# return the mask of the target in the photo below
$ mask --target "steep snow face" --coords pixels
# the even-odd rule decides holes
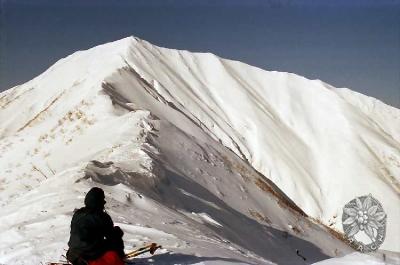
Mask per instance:
[[[85,191],[95,184],[104,188],[109,199],[108,210],[118,225],[124,229],[127,249],[152,241],[158,241],[172,253],[164,253],[155,259],[159,263],[230,263],[245,262],[251,264],[308,264],[332,256],[340,256],[351,251],[348,247],[331,235],[332,231],[320,225],[316,220],[340,230],[341,209],[345,203],[356,196],[370,193],[381,201],[388,215],[388,233],[383,249],[398,251],[399,155],[399,111],[386,105],[372,106],[369,99],[346,90],[339,90],[317,81],[311,81],[293,74],[269,72],[237,62],[221,59],[211,54],[198,54],[161,48],[135,38],[128,38],[74,54],[58,62],[41,75],[27,83],[0,94],[0,167],[4,169],[1,176],[0,211],[0,264],[30,264],[60,257],[67,242],[72,209],[81,205]],[[52,234],[44,236],[50,227]]]
[[[132,38],[123,40],[131,43],[127,47],[125,59],[126,66],[105,80],[105,87],[114,94],[121,96],[138,108],[150,109],[158,115],[166,118],[188,133],[187,119],[172,119],[173,115],[164,112],[164,108],[155,106],[148,98],[149,94],[165,105],[171,106],[202,128],[204,132],[221,142],[266,177],[271,180],[308,215],[341,232],[341,209],[350,200],[358,196],[371,194],[380,201],[388,215],[388,230],[383,249],[400,251],[400,212],[398,208],[400,201],[400,111],[377,101],[345,89],[336,89],[318,80],[309,80],[293,74],[266,71],[237,62],[223,59],[211,54],[200,54],[160,48],[141,40]]]

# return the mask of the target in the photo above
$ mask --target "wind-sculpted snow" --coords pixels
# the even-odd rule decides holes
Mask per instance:
[[[351,250],[341,239],[341,212],[344,205],[355,197],[370,193],[379,200],[388,216],[386,241],[381,248],[399,252],[400,214],[398,210],[400,160],[399,141],[400,115],[398,110],[347,90],[337,89],[318,81],[312,81],[293,74],[270,72],[212,55],[173,50],[157,47],[139,39],[131,37],[74,54],[61,60],[35,79],[0,94],[0,166],[3,170],[0,179],[0,264],[33,264],[62,258],[65,251],[73,209],[82,205],[85,192],[92,186],[100,186],[106,191],[108,211],[125,232],[125,244],[128,249],[152,241],[158,241],[166,249],[153,259],[156,264],[310,264],[326,258],[347,255]],[[381,251],[377,255],[395,256],[398,254]],[[152,264],[145,256],[140,262]]]

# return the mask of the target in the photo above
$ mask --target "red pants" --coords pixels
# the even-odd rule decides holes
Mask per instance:
[[[96,260],[90,261],[89,260],[88,265],[125,265],[124,261],[119,257],[116,251],[107,251],[104,255]]]

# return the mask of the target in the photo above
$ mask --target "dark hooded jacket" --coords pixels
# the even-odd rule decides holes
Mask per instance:
[[[108,250],[117,250],[118,253],[123,256],[123,244],[122,239],[123,231],[118,227],[114,227],[112,219],[104,210],[105,198],[103,190],[95,187],[88,192],[85,198],[85,207],[81,208],[74,213],[71,223],[70,239],[68,243],[69,249],[67,253],[68,260],[75,264],[85,263],[82,261],[94,260],[100,257]]]

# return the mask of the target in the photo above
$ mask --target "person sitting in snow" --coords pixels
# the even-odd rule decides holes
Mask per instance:
[[[122,238],[123,232],[118,226],[114,226],[112,219],[105,211],[104,206],[106,202],[104,192],[101,188],[93,187],[87,194],[84,201],[85,207],[76,210],[72,218],[71,225],[70,238],[68,243],[69,249],[67,252],[67,259],[74,265],[123,265],[123,259],[125,255],[124,250],[124,246]]]

